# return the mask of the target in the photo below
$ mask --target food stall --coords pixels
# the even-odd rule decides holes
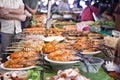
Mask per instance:
[[[105,32],[102,32],[101,25],[105,24],[105,23],[90,21],[81,22],[77,22],[69,20],[66,21],[66,17],[64,16],[60,17],[61,15],[57,15],[57,17],[53,19],[54,18],[50,19],[50,12],[48,9],[49,13],[47,14],[41,14],[33,15],[32,24],[31,23],[31,28],[25,28],[21,34],[15,36],[15,42],[11,43],[11,46],[7,47],[6,50],[6,54],[11,54],[7,57],[7,61],[6,61],[0,65],[0,70],[1,76],[1,80],[10,80],[8,79],[15,80],[117,80],[119,73],[112,74],[111,73],[112,77],[110,77],[109,72],[114,72],[118,67],[113,65],[113,62],[106,63],[109,61],[113,60],[115,56],[114,57],[114,53],[108,51],[111,50],[111,46],[115,49],[119,41],[119,39],[111,36],[113,34]],[[114,45],[109,43],[109,42],[112,38],[114,42]],[[62,15],[67,14],[64,11]],[[71,19],[71,16],[67,15],[67,18],[70,17]],[[73,14],[72,17],[73,19]]]

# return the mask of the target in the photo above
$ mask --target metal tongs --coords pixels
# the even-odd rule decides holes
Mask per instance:
[[[109,49],[111,53],[112,52],[110,47],[107,46],[103,44],[99,44],[99,47],[94,47],[95,49],[101,51],[109,60],[109,55],[108,51]]]
[[[92,63],[89,59],[82,54],[81,53],[80,51],[76,54],[75,55],[80,57],[81,59],[75,59],[78,61],[79,60],[80,62],[84,62],[83,63],[86,67],[88,73],[89,71],[88,64],[87,63],[91,64],[93,68],[96,70],[97,70],[95,66],[90,63]]]

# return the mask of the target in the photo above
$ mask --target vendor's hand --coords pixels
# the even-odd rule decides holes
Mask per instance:
[[[25,21],[27,16],[25,15],[19,15],[18,18],[19,21]]]
[[[107,19],[111,21],[113,21],[113,18],[111,16],[107,16]]]
[[[27,17],[31,17],[33,15],[30,13],[26,10],[25,9],[24,13]]]

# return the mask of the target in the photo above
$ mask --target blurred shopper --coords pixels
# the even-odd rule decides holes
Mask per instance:
[[[54,2],[51,9],[52,12],[55,13],[57,12],[58,4],[57,6],[56,2]]]
[[[77,0],[77,7],[79,8],[83,7],[80,5],[80,0]]]
[[[58,10],[56,11],[60,12],[60,13],[65,11],[68,12],[70,11],[70,7],[68,3],[68,0],[61,0],[59,5],[58,6]]]
[[[106,19],[107,20],[115,21],[115,29],[119,31],[120,31],[120,0],[119,2],[114,4],[114,5],[110,7],[106,10],[105,10],[103,14],[102,12],[102,17]]]
[[[115,29],[119,31],[120,31],[120,0],[119,1],[119,2],[116,7],[114,11],[113,15],[115,18],[115,22],[116,24]]]
[[[115,18],[116,20],[118,14],[119,16],[120,13],[120,0],[119,3],[117,3],[116,7],[115,7],[113,15]]]
[[[15,35],[21,32],[22,32],[21,25],[21,21],[25,21],[26,17],[26,15],[24,15],[24,5],[22,0],[0,0],[0,13],[1,11],[0,15],[1,29],[2,42],[1,45],[1,51],[4,52],[6,48],[7,47],[8,47],[13,40]],[[4,58],[3,56],[2,58]]]
[[[94,19],[93,12],[97,18],[98,16],[98,3],[94,3],[92,6],[91,3],[88,1],[86,1],[86,4],[87,6],[83,11],[81,15],[81,21],[94,21]]]
[[[38,1],[40,0],[23,0],[23,1],[25,5],[25,13],[27,17],[25,21],[23,22],[22,23],[22,28],[25,28],[30,26],[31,19],[32,15],[35,15],[37,11],[38,7]]]
[[[114,19],[115,19],[113,15],[116,5],[116,3],[113,4],[109,7],[102,13],[102,17],[106,19],[107,20],[114,21]]]

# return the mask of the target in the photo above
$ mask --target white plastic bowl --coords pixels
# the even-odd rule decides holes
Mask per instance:
[[[54,40],[59,41],[57,42],[64,40],[65,38],[66,37],[58,36],[53,36],[51,37],[47,37],[43,39],[43,41],[48,42],[50,42]]]
[[[52,67],[54,71],[63,70],[70,68],[74,68],[74,64],[80,61],[67,61],[69,62],[56,61],[48,59],[47,55],[46,57],[45,55],[45,60],[49,62]]]

